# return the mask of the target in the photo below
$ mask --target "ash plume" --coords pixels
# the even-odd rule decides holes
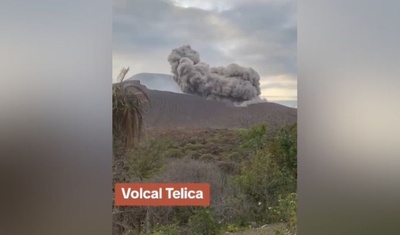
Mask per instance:
[[[235,64],[231,64],[226,67],[211,67],[207,64],[200,61],[200,56],[198,52],[194,50],[188,45],[185,45],[173,50],[172,51],[168,58],[170,64],[174,79],[178,84],[184,93],[194,94],[210,100],[227,101],[238,103],[254,99],[260,95],[260,86],[258,73],[253,68],[246,68]]]

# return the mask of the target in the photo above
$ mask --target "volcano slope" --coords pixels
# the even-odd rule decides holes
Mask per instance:
[[[273,134],[279,127],[296,122],[298,110],[274,103],[262,103],[250,104],[246,107],[239,107],[216,101],[206,100],[198,96],[172,92],[148,89],[138,81],[125,81],[141,88],[149,97],[151,106],[150,110],[144,114],[145,136],[149,141],[137,146],[137,151],[131,151],[126,159],[131,159],[127,168],[132,179],[137,179],[151,172],[144,180],[150,182],[195,182],[210,183],[212,191],[211,205],[214,221],[222,221],[228,218],[225,225],[246,226],[252,224],[256,217],[263,223],[264,219],[252,212],[260,209],[260,204],[256,204],[253,195],[263,195],[269,193],[262,205],[266,208],[277,205],[277,201],[269,200],[285,194],[289,191],[296,188],[296,184],[292,177],[292,168],[287,172],[286,161],[271,161],[282,157],[295,162],[297,150],[297,131],[284,132],[283,138],[274,138]],[[195,218],[197,211],[190,206],[178,209],[170,208],[155,208],[152,212],[152,222],[167,227],[179,223],[176,234],[188,234],[193,232],[191,227],[190,218]],[[251,129],[245,130],[240,130],[260,123],[267,123],[268,135],[272,135],[268,145],[246,145],[246,143],[256,143],[261,139],[256,128],[257,135],[242,135],[242,131],[246,133],[254,133]],[[136,227],[141,228],[140,224],[147,220],[147,213],[143,210],[133,217],[130,213],[124,214],[124,221],[138,221]],[[241,177],[253,176],[253,169],[257,172],[261,172],[264,168],[269,170],[261,174],[252,181],[241,186],[234,182]],[[244,190],[249,188],[247,184],[252,185],[256,182],[265,182],[265,178],[275,182],[280,182],[253,187],[260,191],[253,191],[247,195]],[[268,234],[266,229],[254,230],[255,234]],[[194,228],[208,226],[209,222],[202,224],[200,219],[198,223]],[[284,147],[280,148],[281,139],[284,139]]]
[[[134,80],[126,81],[142,88],[146,92],[150,100],[151,108],[144,116],[146,129],[164,129],[202,129],[206,128],[217,129],[228,129],[247,128],[253,125],[265,122],[271,131],[285,124],[291,124],[297,121],[297,109],[291,108],[278,104],[269,102],[257,103],[242,107],[232,105],[222,102],[210,100],[206,100],[198,96],[172,92],[148,89],[138,81]]]

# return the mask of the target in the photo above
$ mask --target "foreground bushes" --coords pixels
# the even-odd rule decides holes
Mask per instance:
[[[203,208],[198,210],[190,217],[189,222],[189,228],[193,235],[202,235],[206,234],[211,235],[216,235],[220,233],[221,226],[220,225],[217,221],[217,219],[213,212],[208,209],[209,208],[203,209]]]
[[[296,204],[297,196],[296,192],[297,166],[297,125],[285,126],[273,135],[267,135],[268,131],[266,125],[259,125],[229,135],[220,133],[209,138],[193,136],[188,142],[182,143],[172,139],[151,139],[142,143],[127,155],[129,181],[160,182],[207,182],[211,184],[211,204],[210,208],[186,207],[166,207],[138,208],[129,215],[130,221],[136,221],[136,228],[141,227],[133,234],[173,235],[178,234],[207,235],[220,234],[226,231],[236,232],[244,227],[261,225],[268,223],[284,222],[289,230],[294,234],[296,227]],[[236,144],[239,139],[240,143]]]
[[[274,214],[278,220],[282,222],[286,222],[288,226],[291,230],[295,230],[297,225],[297,194],[295,193],[290,193],[284,198],[278,200],[278,205],[274,208],[273,209]]]

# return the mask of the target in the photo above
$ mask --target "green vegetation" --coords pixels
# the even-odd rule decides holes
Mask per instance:
[[[276,219],[281,221],[287,223],[287,227],[291,232],[295,232],[297,225],[297,194],[295,193],[289,193],[285,198],[281,199],[278,200],[278,206],[274,208],[273,209],[274,214],[275,212]]]
[[[215,214],[208,209],[208,208],[204,209],[202,208],[197,211],[190,217],[189,222],[189,227],[191,231],[194,235],[202,235],[206,234],[211,235],[216,235],[220,233],[220,225],[217,221]]]
[[[248,129],[236,130],[199,130],[195,133],[189,132],[175,132],[142,141],[126,154],[126,171],[130,182],[138,181],[151,182],[207,182],[211,184],[211,204],[210,208],[188,207],[168,207],[136,208],[125,215],[125,226],[130,228],[136,234],[169,235],[181,234],[204,235],[223,234],[227,232],[234,234],[244,230],[252,230],[247,234],[295,234],[297,221],[297,196],[296,192],[297,184],[297,126],[295,125],[284,126],[274,133],[268,133],[268,128],[264,125],[254,126]]]
[[[175,224],[170,224],[168,225],[162,226],[154,231],[151,235],[179,235],[179,227]]]
[[[164,140],[149,139],[144,141],[137,145],[131,150],[126,153],[126,166],[129,177],[129,181],[132,182],[139,180],[142,181],[151,177],[155,173],[160,170],[163,165],[163,160],[162,156],[172,149],[168,149],[171,145],[170,141],[163,139]]]
[[[170,148],[168,149],[163,153],[163,157],[168,158],[180,158],[184,156],[184,152],[182,150],[174,148]]]
[[[211,161],[216,159],[217,157],[215,155],[208,153],[204,154],[200,157],[200,160],[205,161]]]

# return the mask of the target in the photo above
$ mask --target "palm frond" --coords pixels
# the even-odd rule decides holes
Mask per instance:
[[[128,68],[122,68],[116,80],[118,84],[119,83],[122,82],[124,79],[129,70],[129,66]]]
[[[126,149],[132,147],[137,139],[138,141],[142,135],[143,125],[143,115],[150,107],[150,103],[149,98],[145,92],[145,91],[129,82],[122,82],[126,73],[129,68],[122,70],[118,78],[120,82],[113,85],[113,137],[118,138],[123,141]]]

